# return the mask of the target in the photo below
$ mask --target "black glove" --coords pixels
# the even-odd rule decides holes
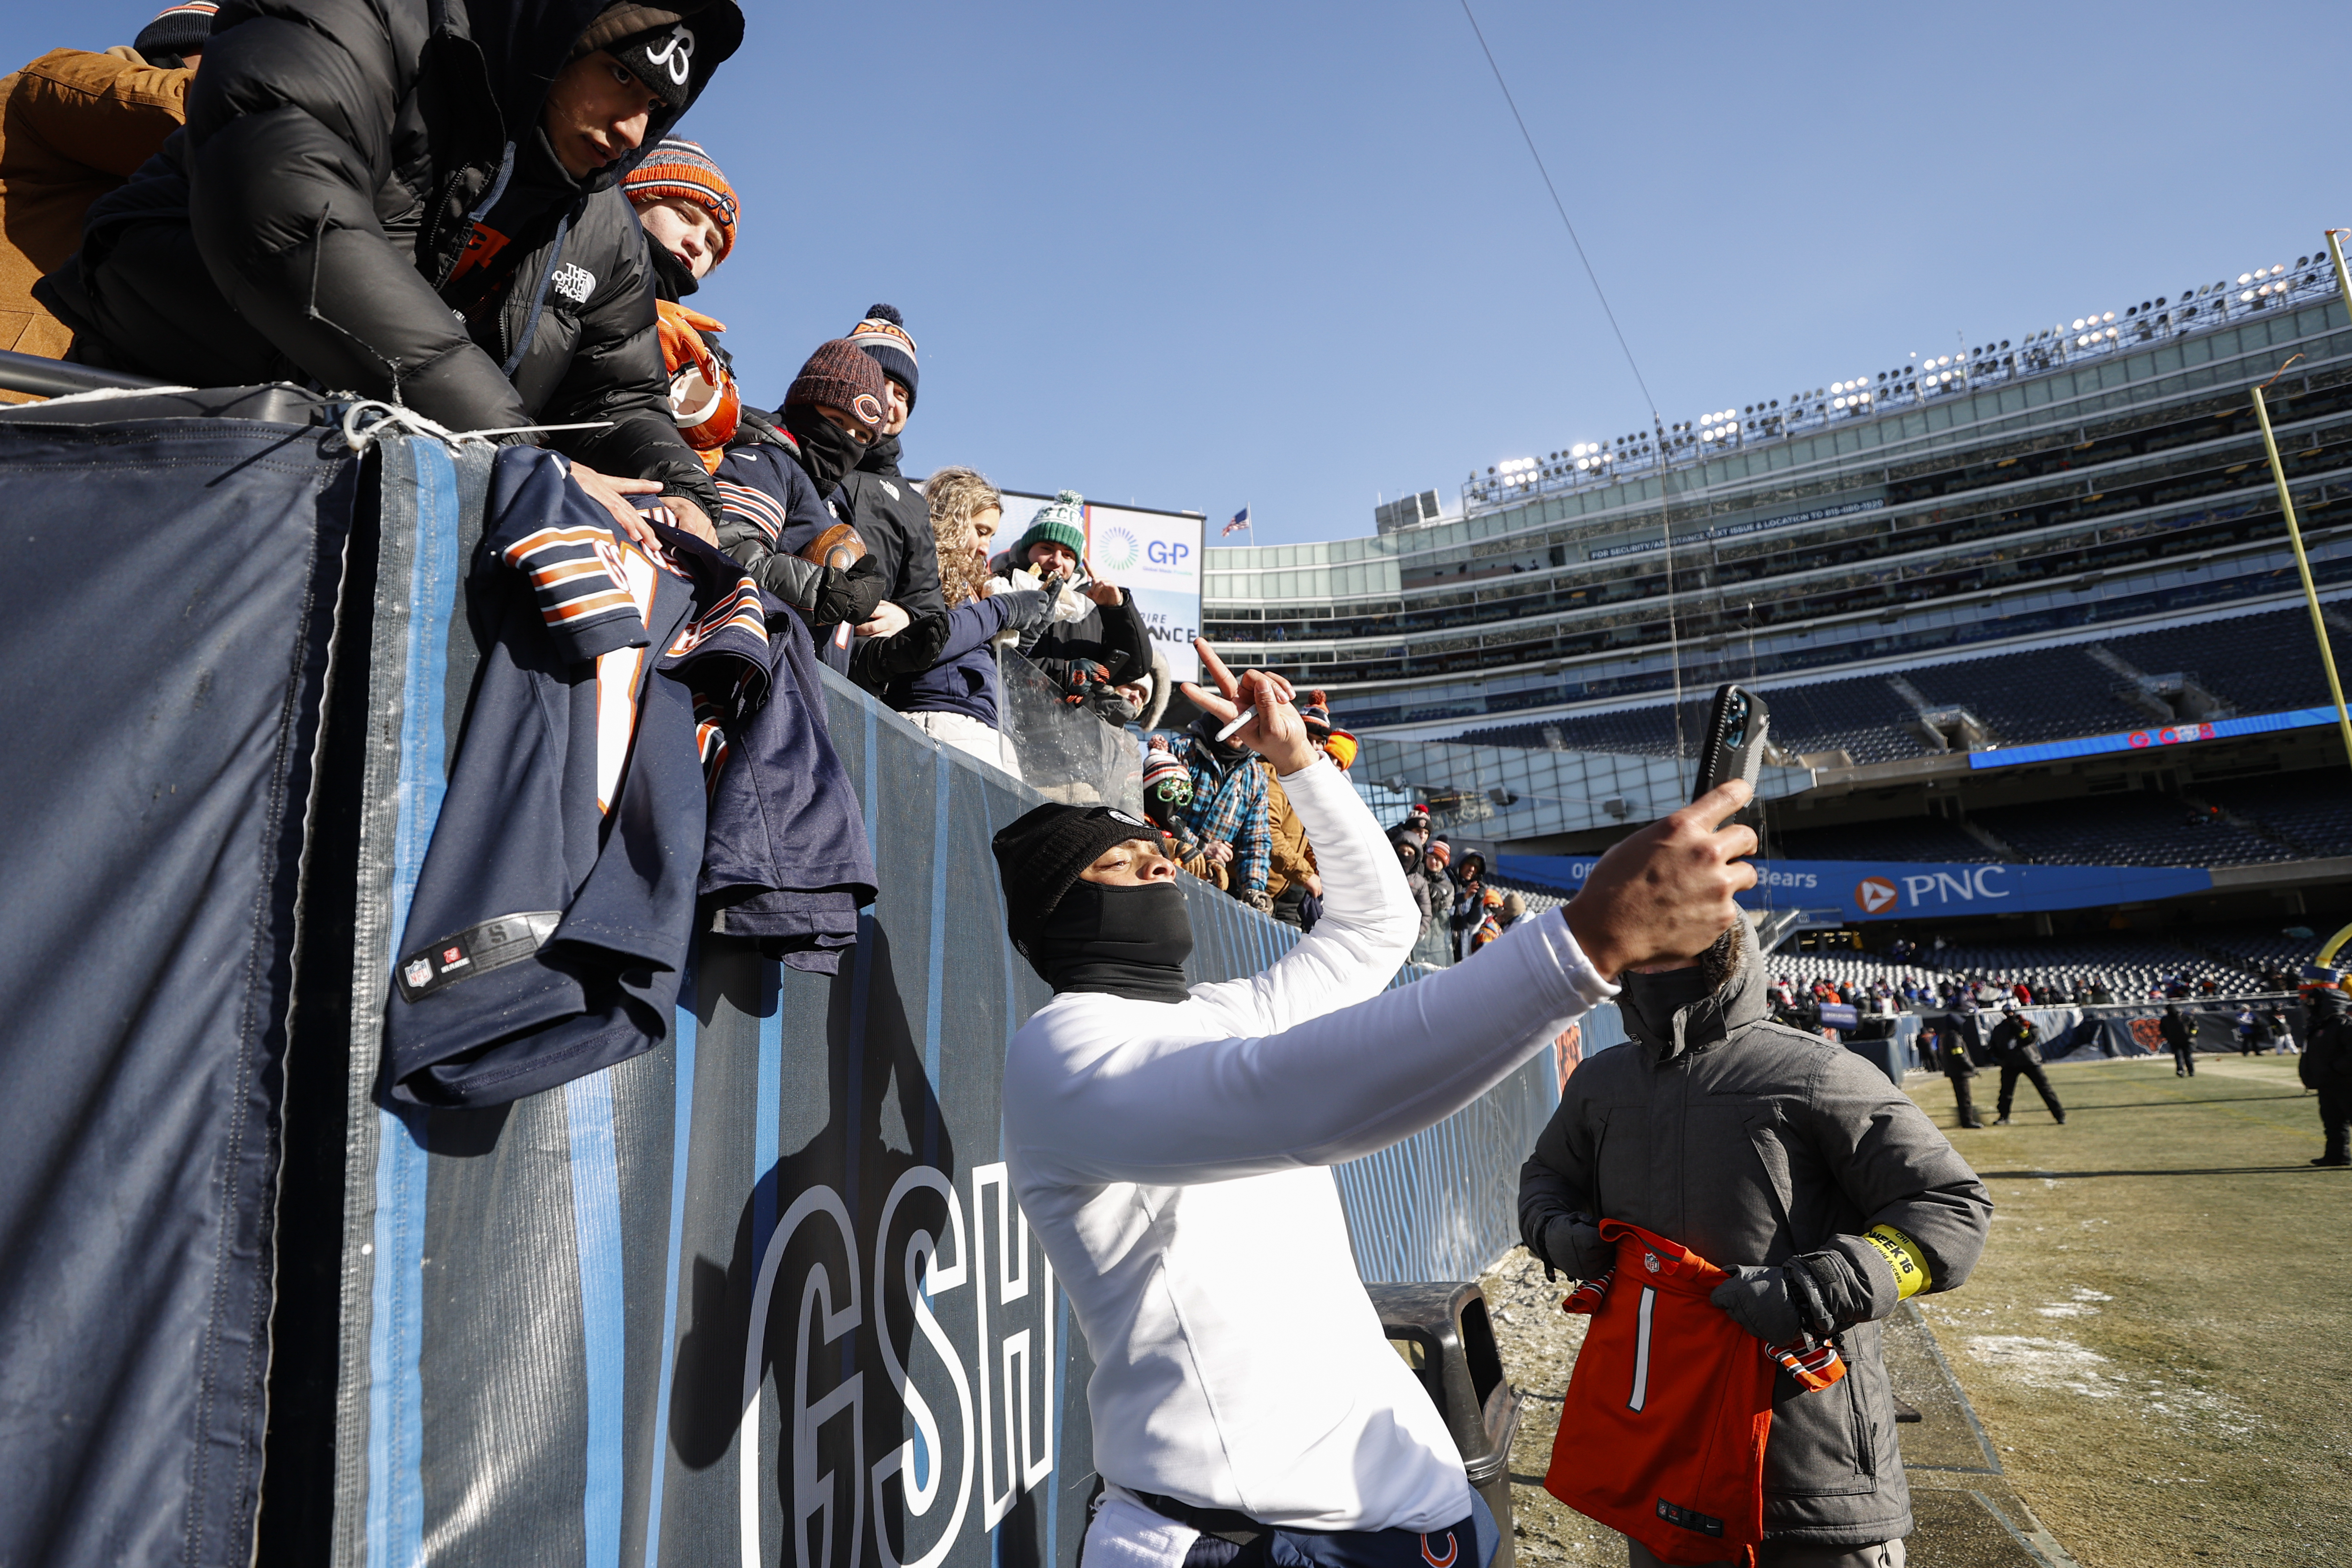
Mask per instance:
[[[1007,605],[1006,629],[1025,632],[1045,624],[1053,612],[1055,597],[1041,590],[1015,589],[1001,591],[990,596],[992,602]]]
[[[1845,1249],[1868,1244],[1842,1237],[1836,1247],[1792,1258],[1778,1268],[1743,1267],[1711,1293],[1710,1300],[1743,1328],[1770,1346],[1787,1344],[1802,1333],[1824,1340],[1854,1323],[1880,1316],[1895,1305],[1891,1289],[1882,1308],[1874,1299],[1880,1293]]]
[[[923,672],[937,663],[950,635],[950,618],[944,612],[918,618],[896,636],[868,643],[873,668],[887,679]]]
[[[813,617],[819,626],[845,622],[854,625],[868,620],[886,595],[887,588],[878,561],[869,554],[844,568],[827,568],[814,605]]]
[[[1807,1326],[1791,1295],[1785,1268],[1742,1267],[1712,1292],[1709,1300],[1743,1329],[1769,1345],[1780,1346],[1798,1340]]]
[[[1616,1243],[1603,1239],[1596,1225],[1585,1215],[1565,1213],[1548,1221],[1541,1234],[1539,1254],[1546,1262],[1574,1280],[1598,1279],[1615,1266]]]

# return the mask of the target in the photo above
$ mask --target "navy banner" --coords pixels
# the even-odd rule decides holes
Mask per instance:
[[[37,422],[37,405],[0,423],[0,513],[9,520],[8,570],[0,575],[0,667],[8,670],[0,765],[0,882],[9,900],[0,985],[0,1315],[8,1340],[0,1358],[0,1562],[242,1567],[253,1560],[263,1453],[278,1124],[304,872],[304,831],[358,465],[339,437],[257,419],[122,416],[96,429]]]
[[[1769,860],[1757,862],[1759,886],[1740,897],[1743,904],[1755,909],[1835,909],[1852,921],[2059,910],[2166,899],[2210,889],[2211,875],[2202,868],[2026,865],[2011,863],[1938,863]],[[1525,881],[1571,893],[1580,888],[1598,858],[1506,856],[1497,858],[1497,873],[1507,880]]]

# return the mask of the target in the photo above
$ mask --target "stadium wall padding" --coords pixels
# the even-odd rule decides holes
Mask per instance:
[[[415,1563],[755,1564],[830,1568],[1071,1568],[1092,1482],[1085,1349],[1041,1249],[1010,1196],[998,1136],[1002,1061],[1008,1037],[1049,992],[1005,942],[990,837],[1040,797],[1005,775],[939,744],[825,670],[832,739],[862,800],[881,891],[837,977],[803,974],[716,938],[701,943],[671,1042],[609,1070],[499,1110],[396,1114],[380,1108],[381,1000],[454,741],[474,653],[457,595],[479,515],[480,474],[432,443],[386,440],[366,715],[374,740],[360,805],[359,911],[344,927],[352,973],[341,1229],[340,1331],[327,1554],[342,1568],[409,1568]],[[1517,1166],[1558,1098],[1558,1064],[1541,1055],[1477,1106],[1337,1175],[1368,1279],[1472,1278],[1513,1244]],[[1253,973],[1286,951],[1297,933],[1189,881],[1198,981]],[[1619,1036],[1608,1010],[1584,1026],[1604,1044]]]
[[[0,575],[0,647],[8,744],[0,750],[0,884],[7,893],[5,961],[0,969],[0,1314],[8,1340],[0,1362],[0,1563],[242,1568],[251,1558],[262,1472],[279,1107],[296,963],[305,828],[359,466],[341,441],[250,420],[183,418],[79,427],[15,421],[0,428],[0,515],[8,521],[8,570]]]

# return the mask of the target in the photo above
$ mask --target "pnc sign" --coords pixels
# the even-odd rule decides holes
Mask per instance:
[[[2209,892],[2213,883],[2206,868],[2046,865],[2012,862],[1934,863],[1869,861],[1759,860],[1757,885],[1738,895],[1743,906],[1756,910],[1818,908],[1834,901],[1849,920],[1905,920],[1978,913],[2015,913],[2094,908]],[[1595,858],[1505,855],[1497,858],[1497,874],[1573,893],[1591,872]]]

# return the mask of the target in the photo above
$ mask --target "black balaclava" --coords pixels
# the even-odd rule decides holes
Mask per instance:
[[[1181,889],[1172,879],[1139,887],[1114,887],[1079,880],[1071,885],[1032,941],[1041,970],[1055,992],[1101,992],[1138,1000],[1181,1003],[1189,994],[1181,966],[1193,947],[1193,938]]]
[[[991,842],[1004,893],[1007,933],[1017,950],[1056,991],[1097,991],[1152,1001],[1181,1002],[1186,994],[1181,967],[1193,942],[1182,893],[1173,881],[1139,888],[1110,888],[1083,881],[1083,871],[1106,851],[1128,840],[1160,841],[1157,828],[1117,807],[1048,804],[1035,807],[998,832]]]
[[[899,436],[887,435],[879,437],[867,447],[858,467],[861,470],[888,476],[898,476],[902,451]]]
[[[808,474],[821,499],[831,495],[846,474],[856,468],[866,449],[811,405],[802,404],[785,407],[779,422],[798,442],[801,464]]]

